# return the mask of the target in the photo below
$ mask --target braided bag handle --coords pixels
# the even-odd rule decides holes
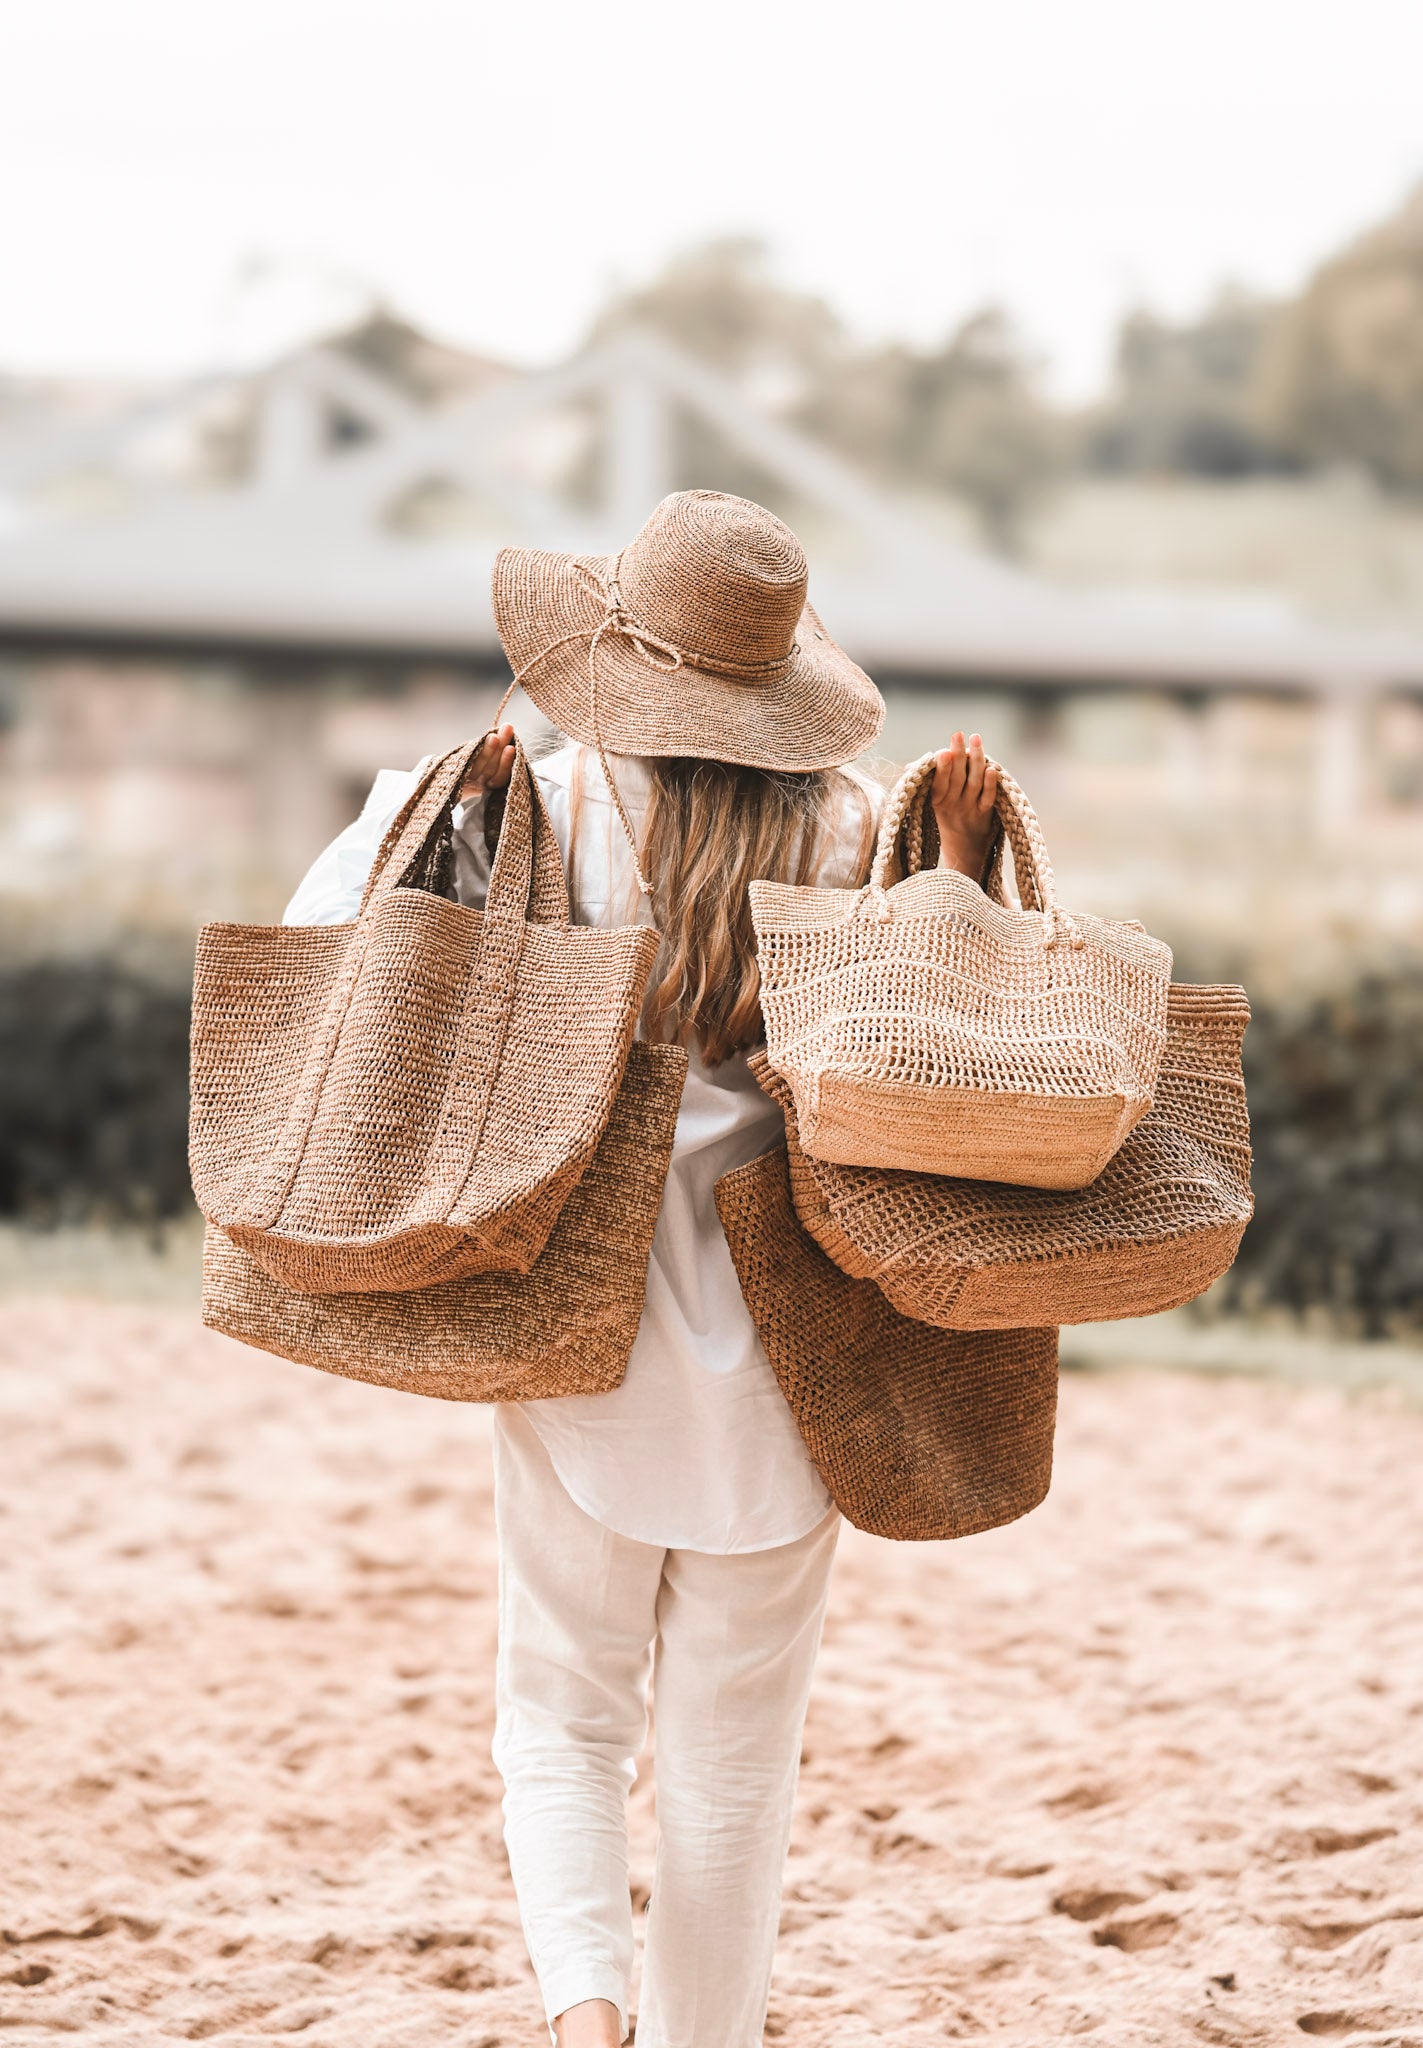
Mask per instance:
[[[932,803],[932,777],[923,786],[922,799],[907,812],[902,838],[902,864],[905,877],[939,865],[941,841]],[[995,815],[995,829],[989,858],[980,881],[981,888],[989,899],[1007,907],[1004,878],[1004,859],[1007,840],[1000,821]]]
[[[1001,764],[993,763],[999,776],[995,808],[1002,829],[985,882],[985,893],[1003,902],[1003,849],[1005,841],[1012,849],[1015,874],[1024,909],[1040,910],[1045,920],[1045,945],[1066,938],[1076,947],[1083,943],[1078,925],[1057,901],[1055,878],[1039,821],[1023,789]],[[891,914],[887,893],[902,835],[906,877],[922,867],[936,753],[929,753],[908,765],[892,789],[883,809],[866,897],[870,915],[883,919]]]

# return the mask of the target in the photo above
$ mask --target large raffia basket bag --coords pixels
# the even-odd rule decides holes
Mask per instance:
[[[1013,858],[1022,909],[1003,901],[1001,857],[995,858],[988,893],[966,874],[925,866],[892,880],[898,847],[905,842],[911,870],[927,835],[913,821],[926,802],[936,759],[931,753],[907,768],[886,801],[868,884],[858,889],[829,889],[754,881],[750,886],[769,1062],[791,1087],[801,1145],[822,1161],[958,1175],[1047,1188],[1080,1188],[1098,1175],[1150,1104],[1164,1037],[1171,952],[1138,924],[1067,913],[1057,902],[1053,873],[1036,817],[1017,783],[1000,767],[996,808]]]
[[[283,1286],[221,1232],[209,1225],[204,1248],[203,1319],[207,1325],[251,1345],[335,1374],[442,1399],[491,1402],[609,1391],[622,1380],[640,1322],[651,1246],[670,1158],[687,1059],[681,1048],[635,1042],[601,1140],[527,1275],[489,1273],[398,1292],[306,1294]]]
[[[308,1294],[422,1288],[479,1272],[527,1272],[538,1256],[607,1125],[658,941],[648,926],[608,930],[573,926],[560,851],[521,747],[516,753],[484,910],[463,906],[446,896],[451,809],[480,741],[439,758],[393,823],[375,860],[356,921],[338,926],[205,925],[200,933],[194,982],[190,1155],[194,1190],[203,1216],[277,1282]]]
[[[1240,987],[1172,984],[1168,998],[1166,1040],[1152,1105],[1095,1181],[1080,1190],[1046,1190],[944,1176],[830,1164],[809,1158],[799,1143],[791,1091],[760,1054],[752,1058],[753,1072],[786,1113],[790,1180],[797,1215],[818,1244],[848,1275],[873,1281],[901,1314],[950,1330],[1013,1329],[1152,1315],[1197,1297],[1229,1268],[1252,1212],[1249,1124],[1240,1056],[1249,1003]]]

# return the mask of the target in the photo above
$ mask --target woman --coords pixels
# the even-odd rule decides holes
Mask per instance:
[[[505,1836],[524,1929],[551,2033],[559,2048],[614,2048],[627,2038],[634,1943],[627,1868],[626,1801],[655,1704],[658,1850],[648,1915],[638,2018],[638,2048],[751,2048],[763,2035],[804,1718],[840,1515],[806,1450],[746,1310],[712,1197],[715,1180],[777,1143],[782,1114],[756,1086],[744,1055],[763,1038],[747,885],[755,877],[857,886],[866,874],[880,790],[849,764],[876,738],[884,709],[874,685],[829,638],[805,600],[806,560],[791,531],[762,508],[716,492],[673,495],[616,559],[505,549],[494,567],[494,608],[504,646],[528,696],[572,741],[533,765],[569,874],[575,918],[596,926],[655,920],[663,939],[639,1027],[644,1036],[685,1043],[690,1063],[648,1273],[645,1310],[624,1380],[610,1392],[495,1406],[499,1613],[494,1757],[504,1783]],[[977,735],[956,734],[939,759],[932,793],[944,863],[981,879],[994,835],[995,776]],[[361,819],[318,860],[286,911],[288,923],[352,918],[377,845],[418,774],[380,776]],[[488,797],[510,779],[513,727],[488,734],[454,815],[454,888],[462,903],[482,903],[490,869]]]

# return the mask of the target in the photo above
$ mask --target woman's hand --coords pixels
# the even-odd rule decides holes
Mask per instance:
[[[506,724],[485,736],[480,749],[467,770],[460,792],[460,801],[466,802],[489,792],[505,788],[510,780],[515,754],[513,725]]]
[[[941,841],[940,867],[954,869],[981,883],[995,833],[996,767],[986,760],[980,735],[974,732],[968,739],[958,730],[948,748],[938,753],[930,795]]]

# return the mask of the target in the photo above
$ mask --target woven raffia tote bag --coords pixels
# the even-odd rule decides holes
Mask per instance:
[[[440,893],[448,869],[450,812],[479,741],[436,761],[393,824],[375,860],[357,920],[342,926],[205,925],[200,934],[194,983],[190,1155],[194,1191],[204,1216],[278,1282],[309,1293],[420,1288],[475,1273],[528,1271],[601,1137],[618,1087],[659,938],[652,928],[595,929],[570,925],[567,883],[555,837],[521,746],[516,753],[484,910],[462,906]]]
[[[221,1232],[209,1225],[204,1248],[203,1319],[210,1326],[251,1345],[332,1373],[435,1398],[493,1402],[606,1391],[620,1383],[640,1324],[651,1245],[671,1153],[687,1059],[681,1048],[637,1042],[630,1048],[625,1073],[599,1144],[527,1275],[487,1274],[391,1293],[304,1294],[283,1286]]]
[[[1149,1105],[1164,1038],[1171,951],[1137,924],[1069,914],[1060,907],[1040,828],[1023,792],[1000,767],[998,813],[1013,859],[1023,909],[1002,901],[1000,853],[986,889],[956,871],[924,867],[892,880],[897,846],[923,847],[925,832],[905,830],[926,803],[936,757],[927,755],[906,770],[885,803],[869,883],[858,890],[826,889],[755,881],[750,885],[769,1061],[792,1089],[801,1144],[814,1158],[846,1164],[901,1168],[1052,1188],[1080,1187],[1095,1178]]]
[[[919,1540],[956,1538],[991,1529],[1025,1514],[1045,1498],[1051,1477],[1057,1390],[1057,1332],[1047,1328],[959,1333],[937,1329],[899,1314],[874,1284],[843,1273],[801,1227],[792,1204],[784,1145],[719,1179],[714,1194],[744,1298],[810,1457],[836,1504],[857,1527],[890,1539]]]
[[[843,1166],[812,1160],[798,1142],[791,1091],[760,1054],[751,1061],[759,1081],[786,1111],[791,1184],[798,1217],[823,1250],[850,1276],[872,1280],[900,1313],[949,1330],[1005,1329],[1118,1319],[1157,1313],[1193,1299],[1229,1269],[1252,1211],[1249,1124],[1240,1056],[1249,1003],[1239,987],[1173,984],[1169,991],[1166,1040],[1152,1105],[1095,1181],[1081,1190],[1045,1190],[943,1176]]]

